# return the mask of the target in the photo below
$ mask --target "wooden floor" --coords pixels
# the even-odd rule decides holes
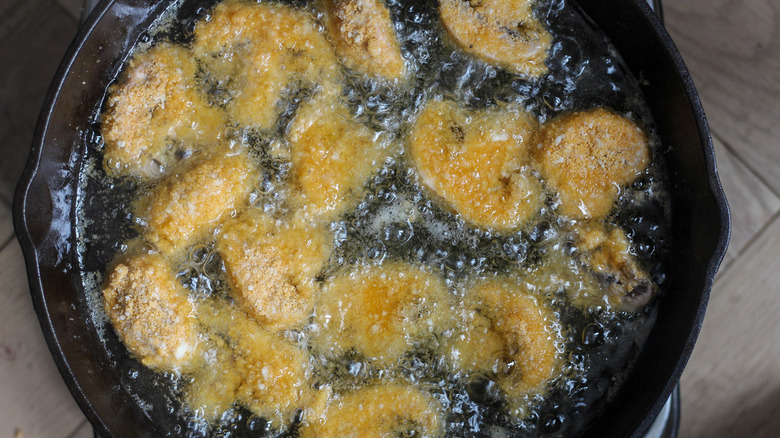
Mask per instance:
[[[682,380],[682,414],[681,437],[780,437],[780,286],[780,0],[664,0],[665,22],[685,59],[701,95],[714,138],[721,179],[732,208],[733,232],[728,254],[715,283],[703,330]],[[21,252],[11,227],[11,195],[26,159],[40,105],[58,63],[76,31],[82,0],[0,0],[0,438],[78,438],[91,436],[91,428],[69,394],[50,357],[31,305]]]

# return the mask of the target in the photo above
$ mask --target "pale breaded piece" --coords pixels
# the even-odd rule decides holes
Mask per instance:
[[[197,69],[196,61],[184,47],[163,43],[133,56],[118,83],[110,88],[106,111],[103,115],[102,134],[105,140],[104,167],[110,175],[128,175],[147,181],[155,179],[169,172],[183,157],[188,155],[197,147],[215,142],[222,137],[226,118],[223,111],[209,106],[197,90],[195,80]]]
[[[176,253],[203,236],[204,233],[220,224],[227,217],[234,215],[246,205],[248,195],[254,186],[256,170],[245,151],[239,149],[233,150],[225,148],[223,153],[204,154],[166,177],[158,184],[140,201],[137,210],[137,216],[144,222],[143,231],[144,237],[163,253],[171,255]]]
[[[401,78],[405,72],[405,64],[402,56],[399,42],[395,33],[389,11],[381,0],[323,0],[328,33],[335,46],[336,52],[349,68],[367,75],[383,77],[392,80]]]
[[[417,120],[409,136],[408,147],[413,164],[419,174],[421,181],[468,221],[480,226],[504,230],[510,230],[523,225],[539,211],[542,199],[542,184],[533,173],[530,157],[530,149],[537,131],[537,123],[531,115],[522,110],[497,109],[483,110],[470,110],[450,101],[430,101]]]
[[[316,219],[330,220],[339,214],[352,202],[357,200],[363,186],[371,175],[382,163],[387,154],[388,145],[378,139],[377,133],[356,121],[335,91],[321,91],[310,101],[302,104],[290,125],[287,135],[291,156],[292,168],[291,172],[295,198],[306,215]]]
[[[562,214],[575,218],[586,218],[597,219],[606,216],[612,209],[621,188],[645,171],[651,160],[651,154],[647,136],[634,122],[606,109],[598,108],[592,110],[568,113],[555,118],[543,126],[541,141],[534,154],[540,164],[544,178],[559,195],[561,203],[559,210]]]
[[[547,73],[545,62],[553,37],[533,15],[531,0],[441,0],[439,10],[444,27],[463,50],[476,56],[488,63],[496,64],[515,73],[531,76],[538,76]]]
[[[446,328],[449,322],[445,316],[451,303],[446,287],[441,279],[426,269],[398,262],[387,262],[382,265],[359,268],[333,279],[324,286],[315,309],[317,327],[313,335],[313,343],[316,347],[334,357],[353,349],[365,356],[367,360],[381,366],[391,365],[418,343],[429,339]]]
[[[407,385],[396,383],[387,383],[360,388],[330,400],[326,410],[305,421],[299,435],[303,438],[352,438],[375,437],[419,437],[432,438],[444,436],[444,420],[443,407],[433,396]]]
[[[267,129],[273,126],[282,109],[281,104],[284,91],[288,88],[296,89],[334,80],[339,72],[335,53],[332,46],[318,26],[310,13],[293,7],[270,2],[257,3],[228,0],[216,6],[209,21],[200,21],[196,27],[192,51],[202,63],[211,80],[226,88],[232,98],[227,104],[227,110],[233,120],[241,125],[262,129]]]
[[[174,272],[166,259],[159,254],[143,254],[125,258],[109,270],[103,288],[104,306],[116,332],[126,347],[145,365],[156,370],[171,371],[186,370],[193,362],[198,343],[198,332],[195,308],[194,304],[189,301],[187,292],[177,280]]]
[[[244,380],[238,391],[239,401],[252,411],[282,424],[291,421],[296,411],[307,404],[310,390],[306,373],[307,361],[307,352],[269,333],[261,331],[244,332],[237,326],[232,330],[237,342],[235,350],[236,356],[235,364]]]
[[[448,356],[457,372],[468,374],[476,372],[484,374],[495,381],[504,393],[510,406],[521,411],[525,410],[524,396],[543,391],[545,386],[556,374],[562,348],[559,322],[555,314],[526,291],[520,280],[509,278],[494,278],[480,281],[471,287],[464,299],[463,320],[448,343]]]
[[[331,243],[325,229],[301,222],[279,224],[265,214],[247,211],[235,221],[225,226],[217,239],[217,248],[226,268],[233,296],[245,311],[263,326],[272,329],[288,328],[303,322],[310,312],[316,285],[315,278],[331,251]]]
[[[308,375],[310,368],[308,353],[290,342],[265,330],[238,307],[207,301],[200,306],[202,323],[211,331],[213,344],[207,355],[212,358],[193,374],[186,396],[189,404],[202,412],[209,419],[217,418],[235,403],[241,404],[255,414],[269,421],[271,427],[278,430],[284,428],[291,423],[296,411],[310,405],[316,393],[308,386]]]
[[[618,310],[631,311],[638,311],[648,304],[657,291],[657,287],[647,272],[639,266],[638,261],[630,252],[630,245],[627,237],[622,228],[589,222],[575,226],[576,244],[581,253],[581,260],[596,276],[605,287],[601,287],[605,294],[605,301]]]

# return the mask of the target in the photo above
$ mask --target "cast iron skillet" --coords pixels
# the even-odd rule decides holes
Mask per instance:
[[[94,133],[94,109],[125,59],[126,54],[153,20],[172,1],[140,0],[116,0],[102,2],[84,25],[59,70],[40,117],[30,157],[14,198],[14,225],[25,256],[33,301],[50,349],[68,387],[99,435],[118,437],[160,436],[160,432],[123,387],[118,372],[112,367],[90,318],[79,273],[75,227],[77,181],[88,143]],[[727,204],[719,182],[707,123],[691,78],[670,38],[644,0],[578,0],[579,5],[608,35],[640,83],[665,148],[672,194],[672,246],[668,291],[659,302],[657,321],[631,375],[584,432],[587,437],[642,436],[676,385],[693,348],[702,323],[712,281],[728,244],[730,223]]]

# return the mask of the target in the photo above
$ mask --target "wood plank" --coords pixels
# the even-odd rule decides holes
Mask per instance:
[[[10,205],[0,199],[0,250],[14,238],[14,231],[12,221],[12,210]]]
[[[80,20],[85,2],[85,0],[55,0],[55,2],[63,8],[70,16],[76,20]]]
[[[0,308],[0,380],[2,407],[0,411],[0,436],[13,437],[17,432],[26,437],[41,437],[64,438],[73,433],[83,424],[85,418],[66,387],[51,357],[31,302],[25,269],[20,247],[13,239],[0,253],[0,278],[2,282],[3,304]]]
[[[0,6],[0,47],[0,59],[2,63],[0,70],[0,137],[3,141],[0,145],[0,198],[10,202],[12,194],[27,158],[36,122],[46,93],[58,66],[77,29],[77,21],[50,0],[18,0]]]
[[[780,216],[776,216],[768,227],[743,252],[715,283],[701,334],[681,381],[682,411],[681,437],[775,437],[780,429],[780,417],[775,413],[780,403],[780,305],[778,282],[780,267]]]
[[[89,422],[85,420],[74,433],[66,438],[95,438],[94,431],[92,427]]]
[[[729,150],[718,139],[713,138],[720,179],[730,205],[732,221],[732,234],[724,265],[730,263],[744,248],[748,243],[767,223],[780,209],[780,197],[776,196],[768,187]]]
[[[776,194],[780,194],[780,122],[780,25],[780,3],[776,0],[753,0],[749,1],[727,0],[678,0],[664,2],[666,25],[686,61],[700,93],[711,127],[769,186]]]

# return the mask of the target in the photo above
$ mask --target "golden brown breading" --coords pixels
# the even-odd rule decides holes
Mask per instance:
[[[307,215],[314,219],[330,220],[339,214],[353,201],[357,200],[363,185],[382,162],[387,153],[388,146],[378,138],[377,133],[356,121],[338,95],[332,91],[321,91],[310,101],[302,104],[290,125],[287,136],[291,153],[293,186],[297,194],[296,199]]]
[[[244,332],[235,329],[233,333],[237,340],[235,365],[243,377],[243,382],[238,391],[240,402],[256,413],[281,423],[288,422],[293,418],[295,411],[303,407],[307,402],[309,388],[306,374],[307,356],[305,351],[286,342],[271,334],[260,331]]]
[[[310,312],[315,288],[315,278],[331,251],[330,241],[324,229],[304,223],[278,223],[263,213],[247,211],[235,221],[225,226],[217,239],[217,248],[225,265],[233,296],[247,313],[262,325],[271,329],[287,328],[303,322]]]
[[[380,0],[323,0],[329,35],[334,44],[337,53],[349,68],[373,76],[379,76],[393,80],[401,78],[405,71],[404,61],[388,9]]]
[[[518,109],[469,110],[451,101],[430,101],[417,120],[409,136],[408,146],[411,158],[423,183],[440,196],[457,212],[467,220],[479,226],[508,230],[521,226],[537,213],[541,205],[542,195],[542,185],[532,170],[529,150],[537,131],[537,122],[525,111]]]
[[[304,10],[269,2],[258,3],[229,0],[216,5],[210,21],[200,21],[196,27],[193,53],[203,64],[210,80],[227,89],[232,98],[227,104],[227,110],[233,120],[241,125],[262,129],[267,129],[273,126],[281,110],[280,106],[285,88],[311,87],[315,84],[331,81],[338,76],[337,58],[332,46],[316,24],[312,15]]]
[[[650,276],[645,270],[640,267],[636,259],[630,252],[630,247],[628,239],[622,228],[589,222],[575,226],[576,243],[581,253],[581,259],[590,270],[595,273],[601,284],[601,290],[605,293],[607,302],[612,306],[620,310],[631,311],[641,310],[650,300],[654,295],[657,289]]]
[[[156,185],[147,196],[140,201],[136,213],[144,222],[143,233],[145,238],[165,254],[173,254],[202,237],[203,233],[215,227],[228,216],[234,215],[245,206],[249,194],[254,185],[256,169],[244,150],[238,149],[232,150],[224,147],[224,152],[212,154],[204,154],[186,165],[179,168]]]
[[[268,332],[242,311],[234,306],[208,301],[200,306],[202,322],[211,330],[212,340],[211,350],[207,354],[209,361],[193,373],[192,384],[187,390],[187,398],[190,405],[200,410],[210,419],[217,418],[235,402],[242,404],[255,414],[268,420],[275,429],[283,428],[291,422],[296,411],[309,405],[315,393],[308,386],[309,358],[306,351],[274,334]]]
[[[531,0],[441,0],[439,10],[444,27],[463,49],[489,63],[494,63],[515,73],[532,76],[538,76],[547,73],[545,62],[553,37],[533,15]]]
[[[425,269],[397,262],[388,262],[382,265],[361,268],[333,279],[325,285],[315,309],[316,325],[313,342],[318,348],[332,356],[337,356],[354,348],[369,360],[381,366],[391,365],[418,342],[425,341],[446,328],[448,321],[445,314],[451,304],[446,287],[441,279]]]
[[[349,438],[409,436],[431,438],[444,436],[444,417],[440,403],[432,396],[407,385],[391,383],[364,387],[330,400],[329,405],[325,411],[306,421],[300,431],[300,436],[304,438]]]
[[[145,52],[134,55],[117,85],[111,87],[106,110],[103,116],[102,134],[105,140],[104,167],[110,175],[128,175],[148,181],[170,172],[183,156],[189,155],[195,147],[215,143],[223,134],[225,117],[222,111],[209,106],[198,92],[195,84],[196,62],[190,53],[183,47],[162,43]]]
[[[171,371],[179,371],[190,366],[194,358],[198,343],[198,334],[195,307],[189,300],[187,292],[177,280],[175,274],[165,258],[157,254],[143,254],[125,258],[109,270],[103,288],[104,306],[116,332],[126,347],[145,365],[158,370]]]
[[[496,278],[481,281],[471,287],[464,299],[463,321],[449,342],[448,355],[456,370],[468,374],[475,372],[483,373],[496,381],[513,409],[524,410],[524,396],[541,390],[555,375],[560,353],[560,325],[554,313],[526,291],[519,280],[508,278]]]
[[[646,134],[632,121],[606,109],[599,108],[587,111],[568,113],[554,119],[543,126],[543,134],[535,153],[545,179],[560,196],[560,213],[575,218],[602,218],[610,212],[622,187],[644,172],[651,160],[650,148]]]

